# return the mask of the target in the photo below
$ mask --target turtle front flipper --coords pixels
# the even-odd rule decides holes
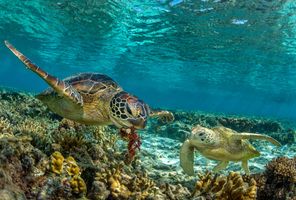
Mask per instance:
[[[180,164],[186,174],[193,176],[194,174],[194,147],[190,144],[190,140],[186,140],[183,144],[180,151]]]
[[[231,138],[236,140],[247,139],[254,139],[265,140],[275,145],[276,146],[281,146],[280,142],[279,142],[273,138],[269,136],[265,135],[258,134],[252,133],[241,133],[239,134],[233,134]]]
[[[68,99],[77,104],[82,105],[83,105],[83,101],[82,96],[78,93],[76,89],[72,87],[73,86],[69,84],[53,76],[52,76],[33,63],[24,55],[20,52],[12,45],[7,41],[4,41],[6,46],[14,53],[14,55],[18,57],[30,70],[34,72],[38,75],[44,80],[60,95]]]
[[[158,117],[159,119],[159,121],[163,122],[161,123],[166,123],[174,121],[174,117],[173,113],[172,113],[168,111],[159,111],[151,110],[149,116],[152,117]]]

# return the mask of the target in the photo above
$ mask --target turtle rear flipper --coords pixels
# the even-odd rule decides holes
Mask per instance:
[[[230,161],[220,161],[213,169],[214,172],[217,172],[224,169],[228,166],[229,162]]]
[[[239,134],[233,134],[231,137],[231,139],[237,140],[246,139],[254,139],[265,140],[277,146],[281,146],[280,142],[279,142],[273,138],[269,136],[265,135],[258,134],[252,133],[241,133]]]
[[[6,46],[13,52],[15,56],[16,56],[32,71],[38,75],[44,80],[60,95],[73,102],[77,104],[83,105],[83,100],[81,96],[77,91],[76,89],[72,87],[73,86],[49,74],[33,63],[24,55],[20,52],[12,45],[7,41],[4,41]]]
[[[186,174],[193,176],[194,174],[194,147],[191,145],[189,140],[186,140],[183,144],[180,151],[180,164]]]
[[[246,174],[246,175],[250,175],[250,170],[248,164],[248,160],[242,160],[242,167]]]

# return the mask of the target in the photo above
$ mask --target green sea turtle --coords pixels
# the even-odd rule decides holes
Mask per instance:
[[[36,96],[52,110],[52,111],[65,118],[81,123],[91,125],[108,125],[113,124],[120,128],[123,135],[130,140],[129,147],[130,153],[140,146],[139,137],[136,135],[135,130],[145,128],[148,117],[153,117],[158,116],[160,120],[168,122],[174,119],[173,113],[166,111],[157,111],[150,109],[148,105],[136,97],[126,92],[113,80],[107,75],[96,73],[83,73],[61,80],[49,74],[33,63],[7,41],[5,41],[5,45],[25,64],[27,68],[39,75],[51,88]]]
[[[248,160],[252,158],[260,156],[260,152],[257,151],[248,141],[248,139],[257,139],[264,140],[268,141],[277,146],[281,146],[279,142],[271,137],[264,135],[252,133],[238,133],[231,129],[223,127],[216,127],[211,129],[203,127],[198,125],[193,128],[191,134],[187,140],[183,144],[180,151],[180,164],[186,174],[190,175],[194,175],[194,151],[195,149],[201,153],[205,157],[210,159],[219,161],[218,165],[212,170],[216,172],[223,169],[227,167],[229,161],[242,161],[242,167],[247,175],[250,171],[248,165]]]

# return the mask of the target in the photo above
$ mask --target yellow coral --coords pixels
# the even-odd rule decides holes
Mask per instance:
[[[256,199],[257,188],[256,185],[256,181],[253,179],[248,183],[244,181],[242,177],[237,173],[232,172],[226,177],[222,176],[218,177],[218,176],[213,177],[209,171],[205,176],[200,175],[200,180],[196,184],[196,186],[192,196],[196,197],[197,196],[209,196],[215,199],[220,200],[235,199],[248,200],[252,200]]]
[[[72,156],[69,156],[66,160],[67,165],[66,169],[67,173],[71,176],[80,175],[80,169],[75,160]]]
[[[8,120],[2,117],[0,117],[0,133],[11,133],[12,131],[12,126]]]
[[[72,177],[69,183],[70,183],[71,189],[72,187],[72,192],[76,194],[85,194],[87,190],[86,185],[84,181],[80,176],[76,175]]]
[[[149,178],[147,173],[145,172],[143,173],[139,173],[134,177],[129,185],[129,187],[132,191],[133,192],[133,196],[136,196],[138,200],[139,199],[146,199],[149,194],[154,192],[153,190],[155,185],[154,181],[150,179]]]
[[[35,120],[31,118],[27,118],[19,123],[15,128],[19,131],[24,134],[29,134],[33,133],[42,136],[40,135],[45,135],[46,131],[46,120],[42,119]]]
[[[51,171],[57,174],[61,174],[63,170],[63,166],[64,158],[60,152],[56,151],[51,155],[50,167],[51,165]]]
[[[132,176],[127,175],[124,171],[123,166],[117,164],[117,167],[109,169],[101,169],[100,172],[96,173],[96,177],[95,180],[106,184],[111,192],[112,198],[117,199],[139,199],[137,200],[147,199],[148,196],[154,194],[156,191],[156,187],[154,181],[149,178],[147,173],[143,172],[136,173]]]
[[[118,169],[116,169],[115,173],[108,179],[108,183],[110,184],[111,193],[113,197],[120,199],[128,199],[130,197],[131,193],[127,187],[123,184],[121,182],[120,170]]]

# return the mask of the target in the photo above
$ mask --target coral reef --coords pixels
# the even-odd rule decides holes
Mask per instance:
[[[194,188],[195,178],[186,176],[173,167],[165,164],[160,165],[154,161],[161,159],[161,155],[157,155],[149,144],[149,153],[141,148],[141,153],[135,155],[134,161],[127,165],[125,161],[126,152],[119,148],[127,144],[119,139],[118,131],[113,127],[86,126],[59,117],[52,113],[37,100],[29,95],[5,91],[0,93],[0,199],[102,199],[148,199],[152,200],[207,199],[213,198],[221,199],[238,197],[244,199],[252,199],[256,193],[256,185],[261,193],[257,193],[259,200],[268,196],[261,196],[268,189],[280,194],[280,190],[276,190],[271,181],[273,176],[277,178],[277,182],[282,184],[282,192],[289,196],[293,195],[292,191],[295,186],[292,170],[285,170],[293,166],[290,161],[278,160],[267,166],[266,174],[254,176],[257,184],[249,177],[242,177],[232,173],[228,176],[215,176],[210,174],[202,176]],[[270,131],[280,134],[286,133],[286,129],[278,123],[246,119],[242,120],[231,120],[226,117],[179,112],[175,112],[177,121],[167,126],[160,126],[157,120],[152,121],[148,128],[148,133],[145,137],[153,138],[153,133],[162,134],[169,137],[182,138],[196,122],[208,126],[214,126],[218,123],[225,123],[232,127],[242,127],[246,130],[269,132]],[[175,148],[179,149],[179,144],[172,140],[170,152]],[[282,167],[275,164],[280,162],[284,163]],[[292,140],[288,136],[285,140]],[[244,126],[238,125],[245,122]],[[294,131],[290,130],[292,136]]]
[[[44,199],[56,199],[64,196],[68,198],[84,197],[87,191],[86,185],[84,181],[80,176],[80,171],[81,171],[74,158],[71,156],[65,159],[61,153],[56,150],[50,157],[48,169],[48,173],[42,185],[38,193],[38,197]]]
[[[70,156],[66,159],[66,163],[67,167],[66,170],[69,175],[71,176],[75,176],[80,175],[80,169],[75,160],[72,156]]]
[[[4,133],[2,134],[8,133],[12,133],[12,126],[8,120],[2,117],[0,119],[0,133]]]
[[[16,137],[10,134],[0,134],[0,165],[1,177],[0,179],[1,193],[9,199],[25,199],[24,195],[28,198],[36,195],[36,187],[42,182],[45,175],[46,169],[46,165],[47,161],[46,157],[42,152],[35,148],[30,144],[31,139],[27,137]]]
[[[281,157],[274,159],[267,164],[265,174],[259,174],[253,175],[254,179],[258,182],[258,199],[275,199],[280,200],[291,199],[296,197],[296,157],[290,159],[286,157]]]
[[[209,172],[204,175],[199,175],[200,179],[196,184],[194,192],[192,193],[192,197],[203,197],[207,199],[228,200],[249,200],[256,199],[256,193],[257,188],[256,186],[256,182],[253,178],[248,182],[244,182],[242,176],[237,173],[231,172],[227,177],[223,176],[217,176],[219,175],[214,176]]]
[[[87,189],[86,186],[85,182],[84,181],[80,176],[76,175],[74,176],[73,176],[69,182],[72,189],[73,193],[78,194],[85,194]]]
[[[115,167],[110,170],[103,169],[102,171],[98,172],[96,176],[95,181],[101,183],[97,185],[102,185],[109,190],[108,195],[109,193],[110,198],[117,199],[145,199],[154,194],[158,188],[157,188],[155,184],[147,175],[147,173],[136,172],[135,174],[129,175],[125,172],[122,166]]]
[[[56,151],[57,152],[55,152],[51,155],[51,159],[50,164],[51,171],[57,174],[61,174],[63,170],[63,166],[64,158],[61,153]]]

